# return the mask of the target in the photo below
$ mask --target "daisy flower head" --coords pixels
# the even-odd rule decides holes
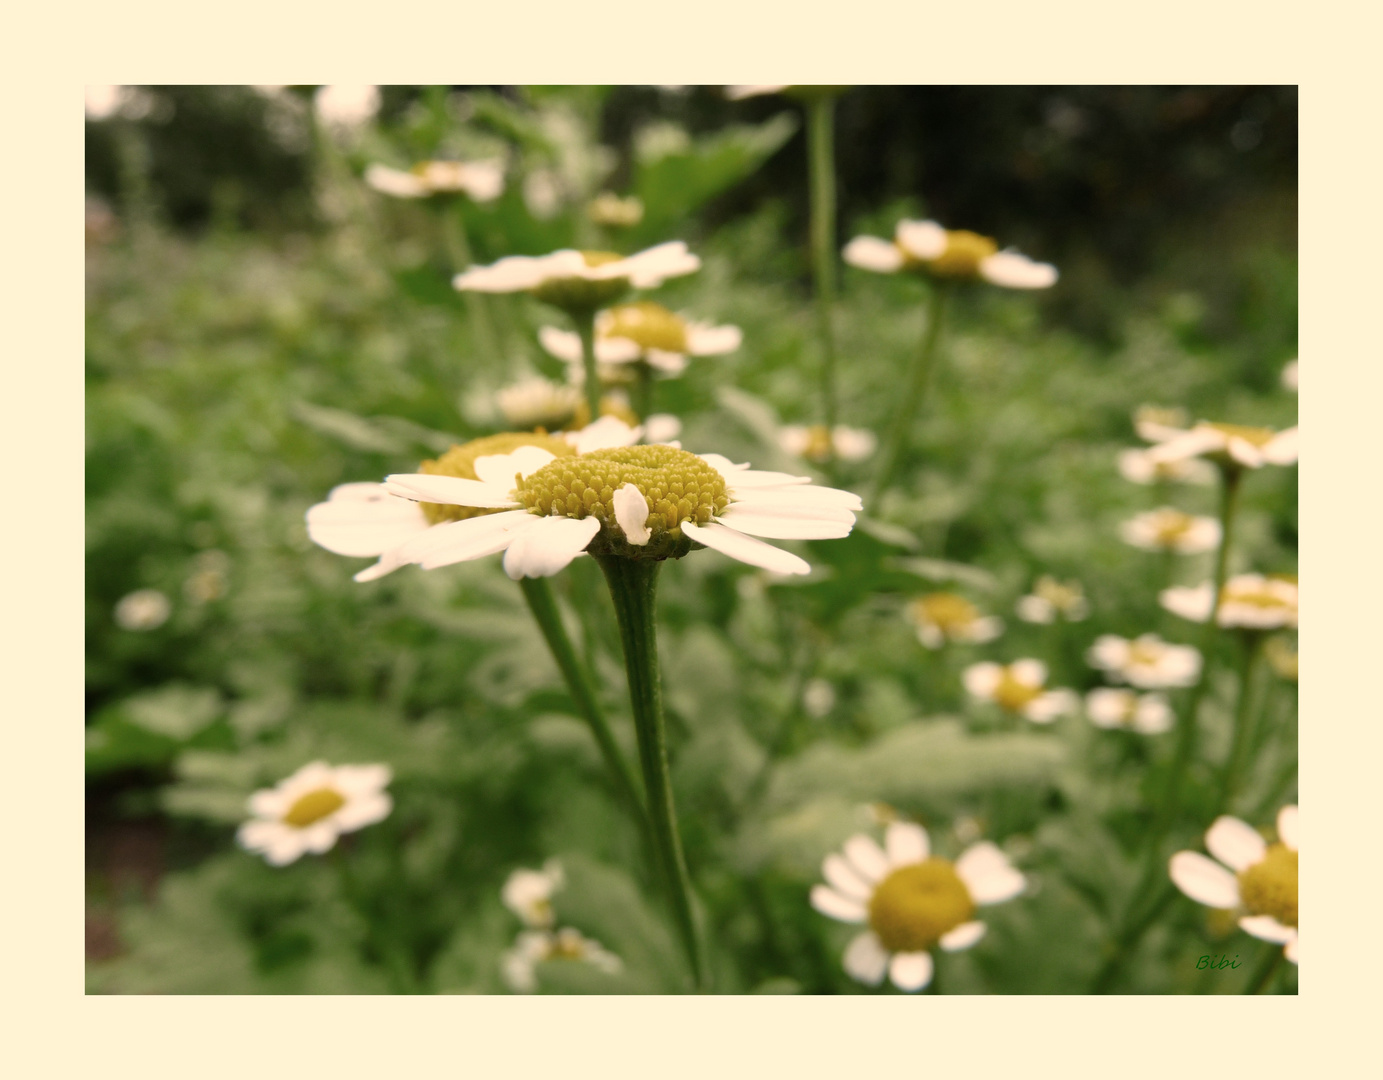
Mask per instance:
[[[1219,545],[1222,531],[1220,522],[1213,517],[1192,515],[1172,507],[1164,506],[1135,516],[1119,525],[1121,537],[1128,544],[1149,551],[1167,551],[1179,554],[1197,554],[1215,550]]]
[[[598,364],[607,369],[642,362],[658,374],[670,377],[680,375],[688,365],[688,357],[720,355],[739,349],[743,336],[738,327],[694,322],[652,301],[639,301],[606,309],[597,314],[595,325],[595,357]],[[544,326],[539,333],[540,344],[553,356],[572,366],[571,378],[578,386],[583,380],[581,341],[577,333]]]
[[[916,628],[919,641],[928,649],[938,649],[948,642],[961,643],[981,643],[995,639],[1003,632],[1003,620],[995,616],[985,616],[968,600],[954,593],[936,592],[918,597],[906,606],[906,615]]]
[[[1018,660],[1006,665],[985,661],[970,666],[963,671],[962,680],[967,692],[980,700],[994,703],[1009,713],[1021,716],[1035,723],[1048,724],[1061,716],[1075,711],[1078,701],[1074,692],[1068,689],[1046,690],[1047,666],[1040,661],[1031,658]]]
[[[565,876],[559,860],[549,859],[541,870],[517,869],[511,873],[501,891],[501,899],[505,906],[522,920],[525,926],[531,929],[549,930],[556,922],[551,897],[565,884]]]
[[[1079,581],[1062,582],[1049,575],[1042,575],[1035,584],[1032,592],[1022,597],[1016,602],[1016,612],[1023,621],[1041,624],[1051,624],[1059,618],[1068,622],[1082,621],[1089,615],[1089,606]]]
[[[334,846],[340,835],[382,821],[392,810],[392,799],[384,789],[391,780],[391,769],[382,764],[332,766],[319,761],[306,765],[273,788],[254,792],[247,804],[253,817],[239,827],[237,838],[243,848],[262,855],[274,867],[290,864],[306,853],[321,854]]]
[[[1222,588],[1216,622],[1221,627],[1254,630],[1269,630],[1298,627],[1298,583],[1295,575],[1276,575],[1244,574],[1231,577]],[[1161,591],[1160,602],[1164,608],[1190,621],[1207,622],[1214,606],[1213,586],[1210,581],[1197,586],[1176,586]]]
[[[1259,468],[1268,464],[1287,466],[1298,461],[1298,427],[1276,432],[1269,428],[1201,421],[1187,431],[1176,434],[1151,449],[1149,453],[1154,462],[1167,463],[1202,456],[1225,469]]]
[[[574,455],[554,455],[539,447],[525,447],[509,455],[474,460],[475,479],[421,474],[389,476],[385,486],[389,494],[439,507],[453,518],[448,524],[384,557],[380,563],[420,562],[426,570],[505,550],[504,567],[512,578],[551,576],[584,552],[638,560],[682,558],[696,545],[712,548],[748,564],[781,574],[807,574],[811,568],[802,558],[757,539],[833,539],[849,535],[861,506],[858,495],[812,484],[808,477],[754,470],[716,454],[696,455],[668,444],[589,449]]]
[[[141,589],[124,596],[114,607],[114,617],[116,624],[125,630],[138,632],[151,631],[163,625],[171,615],[171,603],[165,594],[155,589]]]
[[[517,430],[541,427],[550,430],[562,428],[572,421],[583,402],[581,392],[572,386],[556,383],[535,374],[496,392],[495,402],[507,425]]]
[[[612,192],[607,191],[599,194],[587,205],[587,216],[594,224],[610,228],[627,228],[635,226],[643,219],[645,208],[642,200],[634,196],[621,197]]]
[[[418,162],[410,170],[401,170],[377,163],[369,165],[364,175],[365,182],[376,191],[395,198],[418,199],[435,196],[464,195],[478,203],[490,202],[502,194],[504,185],[504,169],[502,159],[491,159],[472,162],[438,160]]]
[[[778,437],[779,446],[785,452],[815,463],[823,464],[834,459],[850,462],[861,461],[871,456],[877,448],[877,439],[873,432],[841,425],[829,429],[824,425],[801,426],[789,425],[780,429]]]
[[[1148,485],[1161,482],[1178,482],[1202,485],[1214,484],[1216,477],[1214,467],[1204,460],[1196,458],[1161,461],[1153,458],[1153,448],[1130,448],[1120,451],[1118,457],[1119,473],[1128,481],[1142,485]]]
[[[931,854],[929,834],[921,825],[897,820],[887,826],[883,848],[869,835],[857,834],[845,842],[842,854],[828,854],[821,867],[827,883],[813,886],[809,901],[818,912],[843,922],[868,925],[847,947],[842,961],[848,975],[867,985],[879,986],[886,973],[895,986],[909,993],[923,989],[931,982],[934,968],[932,949],[954,952],[972,947],[985,935],[985,924],[975,918],[978,907],[1002,902],[1020,895],[1027,881],[993,842],[982,842],[969,847],[954,863]]]
[[[1098,688],[1088,693],[1085,700],[1085,712],[1095,726],[1106,729],[1127,729],[1142,734],[1159,734],[1172,729],[1174,717],[1167,699],[1159,693],[1139,694],[1131,690],[1119,688]]]
[[[574,961],[587,963],[608,974],[618,973],[624,967],[618,956],[604,949],[598,941],[585,937],[576,929],[565,927],[553,933],[545,930],[525,930],[519,934],[514,946],[501,957],[501,973],[508,987],[516,993],[532,993],[538,988],[537,965],[551,961]]]
[[[1144,634],[1133,640],[1110,634],[1099,636],[1087,652],[1087,659],[1091,666],[1104,671],[1113,680],[1127,683],[1139,689],[1154,689],[1190,686],[1199,678],[1202,660],[1200,652],[1194,647],[1167,643],[1155,634]]]
[[[1168,868],[1173,882],[1189,898],[1212,908],[1237,912],[1239,927],[1256,938],[1284,945],[1286,958],[1297,964],[1298,914],[1298,809],[1296,805],[1283,806],[1277,817],[1278,842],[1269,845],[1260,833],[1241,820],[1227,815],[1217,818],[1205,835],[1205,844],[1213,859],[1196,852],[1182,851],[1172,855]]]
[[[668,278],[692,273],[700,268],[700,259],[688,251],[686,243],[674,240],[626,257],[611,252],[562,250],[541,257],[508,256],[489,266],[473,267],[455,276],[452,283],[456,289],[495,293],[528,292],[543,301],[571,313],[588,313],[616,301],[629,289],[655,288]]]
[[[964,230],[947,230],[935,222],[903,220],[896,226],[894,239],[890,241],[868,236],[856,237],[845,247],[842,258],[852,266],[879,273],[915,272],[943,279],[981,279],[1002,287],[1018,289],[1042,289],[1054,285],[1059,277],[1056,268],[1048,264],[1038,263],[1016,252],[999,250],[994,239]]]

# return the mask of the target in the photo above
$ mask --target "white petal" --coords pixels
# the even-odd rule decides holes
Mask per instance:
[[[967,666],[962,676],[962,681],[967,692],[976,697],[987,698],[992,696],[1002,677],[1002,669],[997,663],[986,661]]]
[[[598,337],[595,343],[595,354],[598,364],[618,364],[627,363],[640,359],[644,353],[643,348],[636,342],[630,339],[621,337]],[[577,340],[578,346],[577,363],[582,360],[579,350],[579,336]]]
[[[504,560],[504,570],[513,580],[552,576],[566,567],[578,555],[582,553],[600,529],[600,521],[593,517],[579,519],[560,517],[539,518],[536,526],[523,531],[509,544]]]
[[[396,169],[376,163],[367,167],[364,176],[366,184],[381,193],[400,198],[423,198],[431,192],[421,178],[409,172]]]
[[[335,767],[332,785],[345,796],[376,794],[391,782],[393,770],[386,764],[369,764],[367,765],[346,765]]]
[[[862,507],[858,496],[850,492],[811,484],[799,485],[752,486],[741,482],[741,474],[734,477],[727,485],[731,490],[734,504],[746,510],[782,510],[797,511],[830,510],[860,511]]]
[[[703,459],[718,469],[725,478],[733,493],[744,489],[748,494],[750,489],[792,487],[800,485],[809,485],[813,482],[810,477],[800,477],[785,473],[750,469],[746,467],[741,469],[731,468],[727,471],[716,466],[711,458],[719,458],[729,466],[729,462],[718,455],[701,455]]]
[[[909,822],[894,822],[888,826],[885,836],[885,845],[889,862],[894,867],[924,862],[929,856],[929,840],[925,829],[920,825]]]
[[[1021,894],[1026,884],[1024,876],[1011,865],[1006,855],[993,842],[983,841],[966,850],[954,865],[956,871],[977,905],[987,905],[1003,902]]]
[[[763,513],[740,509],[740,504],[733,504],[718,516],[717,520],[734,529],[751,535],[773,539],[837,539],[849,535],[855,520],[854,515],[847,511],[836,512],[833,516],[780,513]]]
[[[516,474],[524,478],[556,459],[550,451],[534,446],[522,446],[507,454],[482,456],[475,459],[473,467],[479,481],[497,488],[512,488]]]
[[[861,902],[842,895],[823,885],[814,885],[810,894],[810,901],[813,908],[823,914],[841,921],[852,923],[859,923],[865,921],[867,914],[866,906]]]
[[[700,258],[688,252],[686,242],[674,241],[659,245],[614,263],[595,268],[590,276],[600,278],[627,277],[634,288],[650,288],[658,286],[667,278],[694,272],[700,268]]]
[[[1058,717],[1074,713],[1079,707],[1079,699],[1073,690],[1063,688],[1047,691],[1026,704],[1021,711],[1024,717],[1036,723],[1053,723]]]
[[[1023,255],[1012,252],[1000,252],[980,260],[979,275],[991,283],[1003,287],[1017,289],[1043,289],[1054,285],[1058,279],[1058,271],[1053,265],[1036,262]]]
[[[308,511],[306,517],[309,536],[318,545],[337,554],[356,556],[379,555],[403,543],[429,526],[421,510],[414,502],[391,495],[381,484],[349,484],[333,489],[327,502],[314,505]]]
[[[984,937],[987,928],[985,923],[978,921],[970,921],[953,928],[940,938],[939,943],[942,949],[949,952],[955,952],[967,949],[975,945]]]
[[[907,992],[915,992],[924,988],[931,982],[933,975],[933,963],[930,953],[924,952],[894,954],[890,962],[889,971],[891,980],[896,987]]]
[[[1284,945],[1297,937],[1297,930],[1280,922],[1270,915],[1260,915],[1258,916],[1246,916],[1239,919],[1238,924],[1241,929],[1258,939]]]
[[[843,249],[842,258],[848,264],[864,270],[880,273],[895,273],[903,267],[904,257],[896,244],[882,239],[870,236],[862,236],[852,239]]]
[[[1263,447],[1262,454],[1265,460],[1273,464],[1284,465],[1295,463],[1298,459],[1298,427],[1292,427],[1277,434]]]
[[[268,849],[285,828],[278,820],[252,820],[242,824],[237,831],[237,842],[247,850],[258,853]]]
[[[1197,456],[1202,454],[1226,449],[1228,441],[1224,433],[1214,428],[1199,426],[1173,436],[1148,451],[1148,458],[1155,464],[1174,462]]]
[[[568,432],[564,437],[576,450],[578,454],[590,453],[596,450],[625,447],[637,443],[643,434],[643,426],[631,427],[617,417],[608,415],[601,417],[578,432]]]
[[[268,819],[278,819],[285,813],[291,804],[292,800],[290,796],[282,790],[276,788],[257,791],[252,794],[248,801],[248,810],[257,817]]]
[[[1085,703],[1086,711],[1092,723],[1101,728],[1117,728],[1123,726],[1131,707],[1135,707],[1132,692],[1125,690],[1106,688],[1098,688],[1088,692]]]
[[[689,362],[684,354],[654,348],[650,348],[644,351],[643,358],[649,366],[669,377],[676,377],[684,372]]]
[[[731,528],[712,522],[699,527],[688,521],[681,525],[683,533],[695,541],[745,563],[780,574],[808,574],[811,570],[810,565],[797,556],[752,538]]]
[[[1174,715],[1165,697],[1157,694],[1148,694],[1141,697],[1136,707],[1133,725],[1135,730],[1143,734],[1160,734],[1170,730],[1174,725]]]
[[[332,819],[342,832],[350,832],[378,822],[387,817],[391,811],[393,804],[391,796],[381,792],[353,800],[336,812]]]
[[[333,847],[337,841],[341,831],[337,825],[333,816],[301,830],[301,842],[304,850],[314,854],[321,854]]]
[[[1289,804],[1281,809],[1277,818],[1277,829],[1279,838],[1285,846],[1292,850],[1298,850],[1298,806]]]
[[[554,255],[574,255],[577,263],[584,268],[584,260],[576,251],[555,253],[541,258],[514,256],[503,258],[490,266],[473,267],[455,276],[452,284],[455,289],[497,293],[515,292],[534,288],[567,264],[574,270],[576,265],[568,260],[555,262]]]
[[[687,345],[689,353],[698,356],[721,355],[738,349],[741,345],[743,336],[739,327],[731,325],[721,326],[694,325],[687,327]]]
[[[390,493],[404,498],[433,503],[488,508],[507,508],[519,505],[512,497],[513,480],[511,475],[506,485],[487,484],[481,481],[445,476],[422,474],[393,474],[385,478]]]
[[[582,350],[580,336],[576,333],[545,325],[539,331],[538,336],[541,345],[550,355],[567,363],[582,363]]]
[[[1231,909],[1239,906],[1240,898],[1236,878],[1231,872],[1207,857],[1196,852],[1184,851],[1172,855],[1169,864],[1169,873],[1174,883],[1184,894],[1200,903],[1219,909]]]
[[[1159,597],[1162,606],[1167,610],[1179,616],[1195,622],[1204,622],[1209,619],[1214,600],[1213,585],[1208,581],[1197,587],[1174,586],[1162,591]]]
[[[844,846],[845,855],[864,879],[872,884],[881,880],[889,873],[890,867],[888,859],[884,852],[872,838],[863,834],[856,834],[848,839]]]
[[[519,533],[536,526],[542,519],[522,510],[467,519],[435,527],[422,537],[400,549],[394,556],[403,561],[417,563],[428,570],[483,557],[505,549]]]
[[[872,887],[851,865],[843,856],[834,853],[827,856],[823,863],[823,873],[828,883],[840,894],[855,901],[866,903],[872,896]]]
[[[1009,665],[1009,673],[1012,678],[1028,687],[1036,687],[1044,684],[1047,676],[1047,666],[1040,660],[1026,658],[1015,661]]]
[[[1298,937],[1294,936],[1292,940],[1288,942],[1284,950],[1284,955],[1288,960],[1294,964],[1298,964]]]
[[[646,417],[644,422],[646,440],[652,444],[669,443],[676,439],[681,432],[682,426],[680,419],[671,414],[657,413]]]
[[[902,220],[896,225],[895,236],[898,246],[918,260],[930,261],[939,257],[945,252],[949,242],[946,229],[933,221],[922,221]]]
[[[1265,460],[1258,447],[1244,439],[1236,437],[1229,437],[1227,449],[1229,455],[1237,461],[1250,468],[1258,468],[1262,466]]]
[[[307,849],[302,831],[291,828],[284,828],[265,848],[263,852],[267,862],[275,866],[282,866],[290,864],[300,858]]]
[[[1213,823],[1206,835],[1205,842],[1208,850],[1218,861],[1237,873],[1261,861],[1266,855],[1267,845],[1261,836],[1251,827],[1241,820],[1228,816],[1220,816]]]
[[[881,982],[888,967],[889,955],[873,931],[865,931],[854,938],[847,947],[843,957],[843,969],[853,978],[868,985],[877,985]]]
[[[698,455],[702,460],[715,469],[728,480],[732,475],[751,470],[748,463],[735,464],[721,454],[710,453]],[[810,476],[801,478],[794,478],[794,482],[805,483],[811,483]]]
[[[646,524],[650,511],[646,498],[636,486],[627,482],[614,493],[613,500],[616,521],[630,543],[639,546],[646,545],[651,537],[651,533]]]

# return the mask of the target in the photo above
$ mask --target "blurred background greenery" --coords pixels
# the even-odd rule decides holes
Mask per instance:
[[[344,130],[313,113],[313,87],[139,87],[87,124],[87,946],[89,989],[106,993],[503,992],[500,961],[520,926],[499,900],[508,873],[559,856],[567,872],[558,916],[623,959],[618,975],[557,961],[543,965],[544,991],[669,992],[685,989],[679,960],[637,846],[519,593],[492,559],[355,585],[355,564],[311,545],[302,515],[337,483],[379,479],[495,427],[491,394],[526,371],[559,375],[534,333],[561,320],[526,297],[495,297],[491,341],[448,281],[457,254],[433,205],[386,200],[360,182],[368,163],[505,156],[507,189],[494,203],[454,207],[476,262],[575,245],[635,250],[671,238],[688,240],[704,267],[655,294],[666,306],[744,330],[744,347],[659,385],[657,408],[683,418],[683,445],[767,467],[811,471],[778,448],[779,425],[817,421],[803,129],[797,108],[776,96],[729,103],[717,87],[382,87],[376,118]],[[1208,557],[1163,561],[1121,542],[1117,525],[1162,493],[1128,484],[1114,466],[1139,404],[1175,405],[1211,419],[1289,427],[1297,409],[1278,377],[1296,351],[1297,95],[1292,87],[858,87],[836,110],[840,242],[921,216],[991,235],[1061,269],[1060,285],[1040,295],[968,290],[954,306],[930,403],[898,485],[848,540],[806,544],[819,575],[789,584],[703,551],[663,573],[660,630],[676,792],[691,870],[710,930],[718,991],[861,992],[839,967],[847,932],[807,906],[823,855],[892,812],[922,820],[951,857],[977,829],[1005,847],[1033,883],[1025,897],[993,910],[983,947],[942,961],[945,992],[1084,992],[1136,873],[1136,845],[1169,752],[1163,741],[1095,730],[1078,715],[1045,730],[998,721],[964,695],[958,673],[975,659],[1043,658],[1057,687],[1099,686],[1082,653],[1100,632],[1191,640],[1188,625],[1158,608],[1159,587],[1206,578]],[[315,760],[389,763],[396,811],[333,851],[277,870],[233,845],[248,794]],[[882,431],[922,325],[923,286],[843,268],[837,328],[843,422]],[[1186,900],[1141,945],[1121,988],[1146,992],[1234,992],[1244,977],[1205,978],[1195,956],[1260,946]],[[1296,572],[1296,471],[1249,477],[1232,569]],[[580,559],[553,583],[603,686],[607,708],[632,747],[618,638],[596,567]],[[1239,812],[1260,826],[1294,793],[1295,684],[1271,682],[1260,696],[1273,739],[1256,762]],[[1009,623],[998,641],[928,653],[902,614],[908,599],[940,587],[959,591]],[[1081,581],[1093,611],[1085,623],[1036,627],[1013,618],[1013,604],[1042,573]],[[602,189],[642,198],[642,222],[604,232],[584,211]],[[1235,689],[1213,681],[1203,715],[1208,754],[1224,753]],[[1177,505],[1213,514],[1213,492],[1186,487]],[[840,466],[838,484],[864,490],[869,461]],[[1214,816],[1210,784],[1196,783],[1191,818]],[[139,590],[158,591],[139,619],[116,609]]]

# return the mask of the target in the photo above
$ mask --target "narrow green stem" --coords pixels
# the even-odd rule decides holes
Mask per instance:
[[[1245,994],[1252,995],[1264,993],[1284,959],[1284,951],[1282,947],[1277,945],[1271,945],[1267,954],[1253,975],[1245,990]]]
[[[707,974],[702,937],[692,903],[690,883],[680,841],[670,779],[657,652],[655,615],[657,575],[662,563],[654,560],[636,560],[610,555],[596,555],[596,559],[608,582],[624,650],[627,674],[655,846],[678,934],[686,951],[698,989],[706,988]]]
[[[633,398],[632,407],[641,422],[646,422],[652,410],[654,383],[653,369],[647,362],[641,361],[634,365],[636,376],[636,380],[633,387]]]
[[[467,290],[462,293],[469,320],[474,330],[477,345],[488,363],[501,363],[500,339],[485,298],[473,291]],[[438,212],[442,218],[444,240],[454,273],[460,273],[473,265],[473,258],[467,238],[463,216],[459,205],[449,205],[454,200],[443,200]]]
[[[581,341],[586,397],[590,412],[590,423],[600,418],[601,386],[598,374],[595,352],[595,310],[575,311],[570,312]]]
[[[1254,634],[1245,642],[1244,657],[1241,667],[1239,693],[1235,712],[1232,742],[1225,763],[1221,781],[1218,806],[1226,814],[1231,810],[1237,784],[1244,767],[1253,715],[1251,707],[1254,680],[1262,650],[1262,634]]]
[[[903,394],[881,457],[869,501],[873,503],[886,491],[906,450],[910,431],[923,402],[944,320],[946,301],[950,290],[946,282],[937,282],[931,289],[921,344],[909,372]]]
[[[811,212],[810,227],[819,339],[822,351],[821,383],[824,421],[828,431],[835,427],[837,419],[833,309],[835,290],[836,203],[833,134],[834,95],[816,95],[806,102]]]

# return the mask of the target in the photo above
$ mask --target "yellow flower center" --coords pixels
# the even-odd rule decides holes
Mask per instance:
[[[884,948],[891,952],[915,952],[929,949],[946,933],[974,917],[975,903],[949,860],[930,858],[922,862],[896,868],[876,887],[868,906],[868,921]]]
[[[1240,873],[1238,877],[1240,895],[1244,905],[1253,915],[1270,915],[1284,925],[1294,927],[1298,926],[1298,852],[1281,843],[1270,845],[1264,859]]]
[[[309,792],[299,797],[292,805],[282,819],[284,823],[300,829],[306,828],[327,817],[345,805],[346,799],[333,788],[321,788]]]
[[[944,632],[949,633],[966,630],[974,624],[979,617],[979,612],[969,601],[955,594],[940,592],[923,596],[914,602],[914,610],[921,620],[931,623]]]
[[[1193,516],[1174,509],[1167,509],[1159,512],[1154,523],[1156,541],[1163,546],[1172,547],[1189,532],[1194,522]]]
[[[593,268],[619,261],[624,257],[616,253],[606,251],[584,250],[580,253],[587,267]]]
[[[803,457],[809,460],[825,462],[833,456],[833,443],[829,429],[824,425],[813,425],[806,430],[807,440],[802,453]]]
[[[977,275],[981,261],[997,252],[997,243],[992,239],[966,230],[946,231],[947,245],[940,255],[930,260],[919,260],[905,252],[906,260],[916,266],[920,266],[932,274],[947,277],[973,277]]]
[[[1045,576],[1038,580],[1034,588],[1035,595],[1047,601],[1060,611],[1066,612],[1079,603],[1084,593],[1078,585],[1064,585],[1053,578]]]
[[[588,952],[587,944],[578,932],[564,928],[552,938],[549,952],[546,959],[555,960],[579,960],[585,958]]]
[[[686,353],[688,349],[685,323],[682,318],[661,305],[650,301],[641,301],[612,308],[603,314],[599,329],[602,336],[609,338],[617,337],[632,340],[644,349],[655,349],[676,353]]]
[[[1231,438],[1238,438],[1248,442],[1252,445],[1260,448],[1264,446],[1278,434],[1269,428],[1236,425],[1225,423],[1207,423],[1204,425],[1222,433]]]
[[[1013,712],[1019,712],[1043,693],[1041,686],[1033,686],[1015,679],[1010,673],[1009,668],[1004,668],[994,694],[994,700],[1002,707]]]
[[[573,457],[576,452],[571,445],[559,437],[532,433],[501,433],[454,446],[439,458],[423,461],[418,470],[422,474],[447,476],[474,480],[478,478],[473,465],[478,457],[511,453],[524,446],[535,446],[548,451],[559,457]],[[430,525],[455,521],[499,512],[492,509],[423,502],[419,504]]]
[[[1234,603],[1258,608],[1264,610],[1278,609],[1287,612],[1296,611],[1297,605],[1285,597],[1276,593],[1265,587],[1233,587],[1226,584],[1221,595],[1221,604]]]
[[[1156,667],[1165,654],[1165,646],[1158,644],[1151,644],[1135,640],[1130,643],[1128,657],[1128,666]]]

